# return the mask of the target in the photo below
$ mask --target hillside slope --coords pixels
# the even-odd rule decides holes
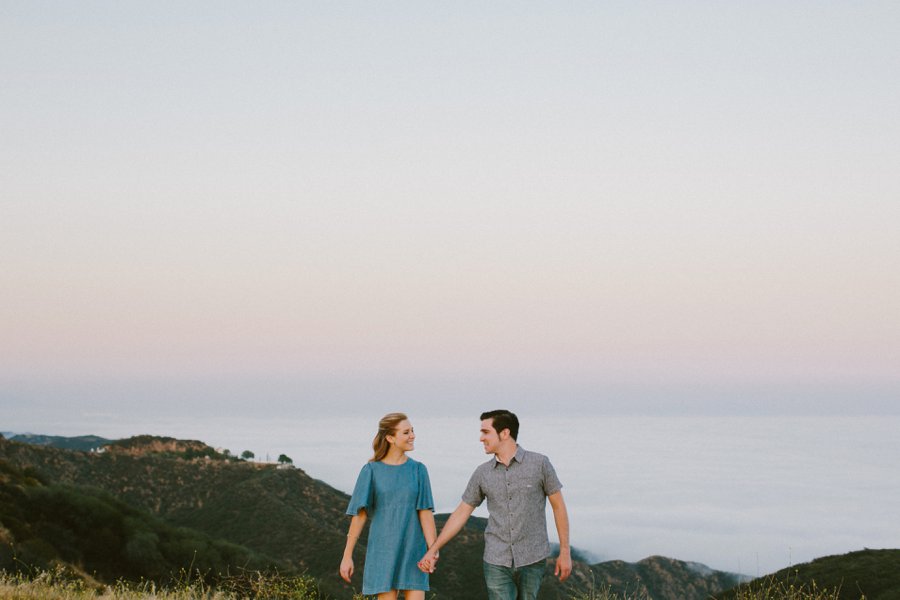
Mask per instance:
[[[866,549],[846,554],[822,557],[806,563],[786,568],[768,576],[754,580],[740,587],[753,590],[772,587],[809,586],[814,582],[818,589],[839,590],[840,600],[858,600],[863,597],[867,600],[900,600],[900,549],[886,549],[876,550]],[[731,600],[737,596],[737,589],[721,595],[720,600]]]
[[[346,522],[342,509],[347,504],[348,496],[311,478],[299,469],[280,469],[275,466],[226,459],[201,442],[141,436],[140,440],[130,439],[115,443],[102,453],[90,453],[35,446],[0,440],[0,455],[19,467],[31,467],[49,481],[70,485],[99,488],[129,505],[148,512],[172,525],[189,527],[213,537],[241,545],[261,554],[277,557],[291,570],[310,574],[321,579],[323,590],[340,598],[351,598],[353,590],[336,576],[337,564],[343,549]],[[360,551],[358,559],[362,565],[363,555]]]
[[[194,530],[176,527],[128,505],[97,489],[57,484],[46,484],[32,473],[18,469],[0,457],[0,569],[15,571],[24,566],[47,569],[57,564],[65,564],[93,579],[111,583],[121,578],[135,581],[145,579],[164,584],[183,570],[206,575],[211,582],[221,573],[235,573],[242,569],[271,571],[280,567],[277,562],[241,546],[215,539]]]

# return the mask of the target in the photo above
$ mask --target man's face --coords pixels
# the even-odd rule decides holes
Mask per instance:
[[[493,419],[486,419],[481,421],[480,436],[480,440],[484,446],[485,454],[493,454],[499,451],[500,437],[498,433],[494,428],[493,423]]]

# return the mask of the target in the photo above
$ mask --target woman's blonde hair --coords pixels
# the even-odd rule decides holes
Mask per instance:
[[[409,418],[403,413],[390,413],[384,416],[379,422],[379,427],[373,442],[374,455],[369,462],[376,462],[382,460],[387,454],[390,448],[390,444],[386,438],[389,435],[394,435],[399,424]]]

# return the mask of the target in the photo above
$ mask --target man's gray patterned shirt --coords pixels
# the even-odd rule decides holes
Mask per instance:
[[[477,508],[486,497],[489,516],[485,537],[484,561],[493,565],[512,567],[520,567],[532,564],[547,558],[550,553],[545,510],[547,497],[561,490],[562,486],[548,458],[538,453],[526,451],[518,445],[516,454],[507,467],[495,458],[479,466],[471,477],[462,498],[465,503]]]

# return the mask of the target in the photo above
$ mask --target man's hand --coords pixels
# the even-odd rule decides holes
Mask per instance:
[[[425,573],[434,573],[438,559],[438,553],[433,550],[429,550],[418,563],[418,567]]]
[[[556,561],[554,575],[559,578],[560,583],[561,582],[565,581],[571,573],[572,569],[572,562],[569,550],[567,551],[561,550],[559,556]]]

